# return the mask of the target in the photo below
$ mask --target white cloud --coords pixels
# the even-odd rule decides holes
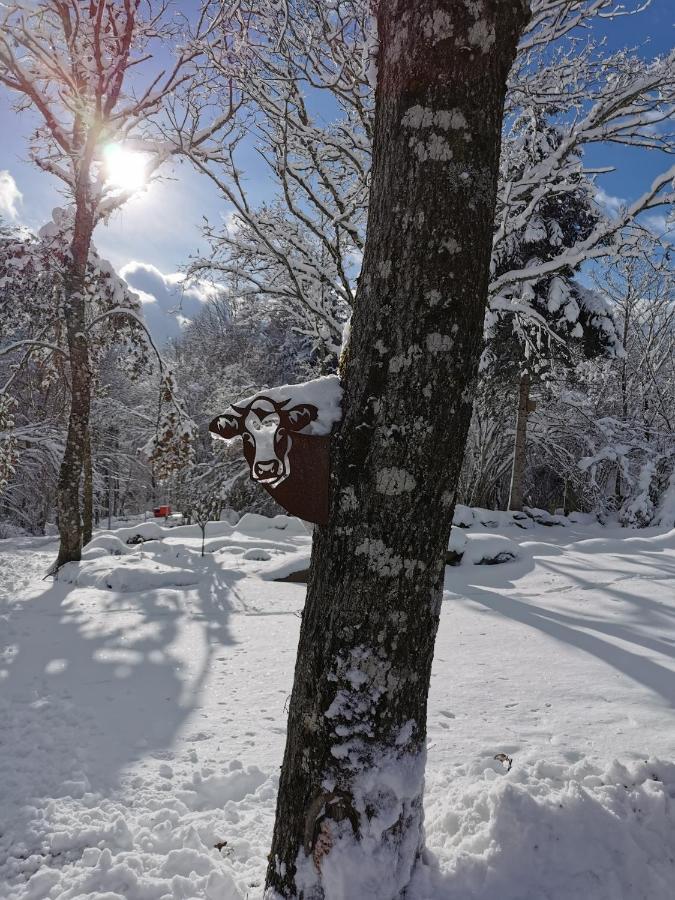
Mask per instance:
[[[0,170],[0,214],[4,214],[13,219],[18,215],[17,204],[21,203],[22,199],[22,194],[10,172],[6,170]]]
[[[668,217],[662,212],[641,214],[638,221],[660,238],[664,238],[672,242],[675,231],[675,222],[672,217]],[[594,198],[597,204],[612,218],[616,218],[628,202],[625,198],[609,194],[601,186],[597,186]]]
[[[672,217],[668,218],[665,214],[655,213],[651,213],[643,216],[642,221],[650,230],[659,237],[668,239],[672,242],[673,237],[675,237],[675,221]]]
[[[594,198],[597,203],[611,216],[616,216],[619,212],[626,202],[624,198],[609,194],[601,187],[598,186]]]
[[[147,325],[154,338],[160,343],[170,338],[179,336],[182,329],[217,291],[213,286],[204,282],[192,282],[186,285],[184,273],[163,273],[154,265],[132,260],[120,269],[121,276],[138,296],[143,306],[143,314]]]
[[[240,229],[241,225],[240,221],[237,216],[236,212],[232,211],[225,215],[224,220],[224,228],[230,237],[234,237]]]

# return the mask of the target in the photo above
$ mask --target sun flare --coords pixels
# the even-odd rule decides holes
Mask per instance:
[[[125,191],[134,191],[139,189],[147,183],[148,176],[146,156],[142,153],[128,149],[118,144],[108,144],[103,151],[104,170],[106,185]]]

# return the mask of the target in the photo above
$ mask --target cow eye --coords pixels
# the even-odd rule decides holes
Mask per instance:
[[[254,443],[252,437],[246,430],[243,434],[243,441],[246,443],[250,443],[250,444]]]

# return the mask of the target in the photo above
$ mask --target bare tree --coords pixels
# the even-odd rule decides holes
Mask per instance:
[[[207,140],[189,152],[196,165],[212,179],[234,212],[228,228],[206,227],[215,249],[212,259],[196,264],[195,269],[209,268],[238,281],[238,290],[251,298],[267,297],[284,302],[296,317],[296,327],[311,335],[335,359],[340,349],[341,333],[353,296],[353,283],[363,251],[372,137],[373,89],[368,79],[369,43],[374,26],[369,3],[359,0],[336,3],[252,3],[248,1],[231,5],[208,3],[215,24],[203,43],[213,81],[222,84],[234,79],[250,113],[246,129],[255,136],[257,152],[279,189],[278,200],[258,206],[252,203],[238,161],[238,144]],[[327,123],[311,99],[321,95],[325,103],[334,108],[338,117]]]
[[[530,505],[569,508],[619,516],[622,524],[634,527],[659,524],[671,527],[675,521],[675,447],[673,410],[675,406],[675,311],[672,268],[669,257],[654,240],[643,244],[641,257],[632,255],[597,270],[594,277],[597,292],[612,313],[618,337],[617,353],[588,356],[581,342],[572,348],[567,362],[553,365],[536,386],[537,408],[528,415],[528,444],[525,462],[523,493],[531,499]],[[503,391],[496,403],[487,391],[481,392],[477,418],[489,457],[488,469],[499,478],[499,496],[503,501],[506,484],[502,466],[510,456],[512,415],[504,415]],[[489,442],[495,426],[509,440]],[[466,459],[464,490],[472,486],[467,477],[472,467]],[[510,397],[516,380],[510,379]]]
[[[160,121],[167,97],[174,95],[193,75],[197,51],[187,42],[168,69],[151,75],[144,85],[128,74],[153,58],[153,48],[178,36],[164,4],[141,6],[140,0],[92,0],[86,4],[75,0],[13,0],[3,6],[0,16],[0,82],[17,97],[17,110],[32,109],[42,120],[31,139],[30,154],[37,167],[61,180],[73,209],[69,252],[64,264],[61,302],[63,306],[70,392],[70,408],[67,437],[58,482],[60,549],[55,566],[80,558],[83,536],[80,512],[80,486],[89,438],[92,369],[87,331],[87,269],[93,232],[98,223],[122,205],[133,192],[106,179],[106,149],[123,146],[144,152],[145,177],[150,178],[167,158],[181,148],[158,139],[151,123]],[[222,127],[230,112],[226,109],[205,131],[210,134]]]
[[[9,492],[25,506],[26,489],[37,488],[39,511],[35,524],[42,528],[52,504],[54,460],[63,460],[70,403],[70,363],[64,283],[70,257],[73,222],[71,211],[55,209],[52,220],[35,236],[22,229],[0,233],[0,399],[13,413],[13,426],[5,428],[11,443],[15,474]],[[150,409],[140,416],[145,437],[134,448],[138,465],[138,446],[144,444],[158,476],[188,461],[192,426],[177,395],[173,379],[143,323],[140,300],[90,244],[84,283],[86,302],[84,331],[91,371],[90,396],[94,406],[94,422],[104,402],[108,427],[113,429],[116,417],[107,396],[110,382],[110,359],[114,351],[117,380],[143,384]],[[85,536],[90,537],[94,518],[95,458],[100,440],[92,440],[88,427],[83,452],[82,522]],[[125,406],[126,433],[139,435],[129,423],[130,416],[139,419],[139,412]],[[157,389],[157,374],[161,376],[159,399]]]
[[[595,482],[600,481],[605,496],[611,486],[622,523],[629,525],[648,525],[658,521],[660,500],[670,494],[670,509],[662,524],[675,523],[675,282],[668,255],[657,257],[646,255],[641,259],[632,257],[619,261],[605,273],[600,286],[614,309],[622,339],[622,356],[602,380],[603,389],[600,395],[602,414],[595,419],[590,433],[594,447],[584,457],[582,465]]]
[[[214,24],[203,47],[214,84],[236,82],[250,112],[246,130],[278,191],[275,201],[260,205],[253,202],[238,144],[204,140],[190,155],[201,170],[211,177],[232,210],[227,226],[207,225],[212,254],[195,264],[195,270],[211,269],[236,281],[249,298],[269,297],[286,303],[296,316],[296,326],[310,334],[328,354],[338,354],[344,320],[349,313],[364,246],[373,130],[373,18],[368,0],[326,3],[321,0],[283,3],[240,0],[235,4],[210,3]],[[633,252],[644,230],[638,214],[672,202],[673,167],[667,168],[632,202],[612,216],[599,216],[594,228],[580,229],[573,242],[561,243],[555,253],[518,262],[512,247],[524,234],[547,233],[552,242],[559,236],[552,213],[570,192],[594,193],[593,180],[603,170],[584,164],[584,149],[599,143],[613,143],[667,153],[673,153],[672,119],[675,95],[675,57],[648,60],[624,51],[609,53],[601,41],[578,41],[582,27],[639,12],[646,4],[623,5],[612,0],[533,0],[533,17],[521,38],[516,62],[510,75],[493,244],[490,308],[499,314],[525,318],[534,314],[528,288],[564,270],[574,270],[587,260]],[[529,118],[545,126],[534,130],[540,153],[524,153],[522,121]],[[241,150],[250,151],[251,141],[242,141]]]

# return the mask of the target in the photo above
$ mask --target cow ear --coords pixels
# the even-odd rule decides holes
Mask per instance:
[[[300,431],[317,418],[318,414],[318,408],[309,404],[300,404],[285,411],[288,421],[288,428],[292,431]]]
[[[233,412],[229,411],[213,419],[209,425],[209,431],[214,435],[226,440],[232,439],[236,436],[241,434],[242,418]]]

